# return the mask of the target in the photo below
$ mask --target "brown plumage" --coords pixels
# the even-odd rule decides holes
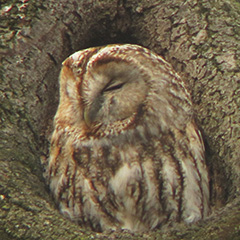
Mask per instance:
[[[156,228],[170,221],[184,221],[188,223],[194,222],[207,216],[209,209],[209,192],[208,175],[204,158],[204,146],[202,141],[201,134],[194,123],[192,105],[189,93],[180,77],[165,60],[145,48],[135,45],[125,44],[86,49],[73,54],[64,61],[60,77],[60,101],[54,123],[55,129],[52,136],[50,155],[46,172],[46,176],[52,193],[59,206],[62,213],[82,225],[89,226],[96,231],[102,231],[108,229],[124,228],[134,231],[144,231]]]

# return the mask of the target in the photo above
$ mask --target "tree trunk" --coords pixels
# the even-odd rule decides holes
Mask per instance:
[[[50,0],[46,1],[8,0],[6,4],[1,1],[0,20],[1,36],[0,53],[1,57],[0,74],[1,78],[0,97],[0,221],[1,239],[104,239],[108,237],[114,239],[185,239],[239,239],[240,233],[240,156],[239,152],[240,140],[240,116],[239,112],[240,102],[240,73],[239,68],[240,58],[240,5],[238,1],[178,0],[159,1],[155,0],[114,0],[110,1],[106,0]],[[206,221],[190,226],[177,224],[169,228],[138,235],[127,232],[98,233],[90,232],[64,218],[59,212],[52,199],[42,176],[43,169],[40,159],[48,156],[49,137],[52,130],[52,120],[58,104],[58,77],[62,61],[75,51],[93,46],[104,45],[109,43],[136,43],[151,49],[169,61],[180,75],[184,78],[192,93],[198,124],[201,128],[206,145],[207,161],[211,177],[211,194],[212,214]]]

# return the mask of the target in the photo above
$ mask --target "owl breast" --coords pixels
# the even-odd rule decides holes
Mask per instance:
[[[209,212],[209,180],[204,157],[204,147],[200,133],[194,121],[191,99],[183,81],[167,62],[159,56],[140,46],[125,44],[86,49],[75,53],[64,61],[60,77],[60,102],[54,121],[54,131],[52,136],[50,153],[45,174],[52,193],[62,213],[83,226],[89,227],[96,231],[121,228],[133,231],[146,231],[160,227],[166,223],[184,221],[188,223],[195,222],[206,217]]]

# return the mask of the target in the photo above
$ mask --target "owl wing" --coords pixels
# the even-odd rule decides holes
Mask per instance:
[[[205,159],[205,150],[203,141],[200,130],[199,131],[196,125],[193,121],[187,125],[186,130],[186,135],[188,139],[189,143],[190,157],[193,158],[193,162],[196,174],[194,175],[199,187],[200,192],[198,196],[199,196],[200,199],[195,199],[195,203],[194,201],[193,204],[196,204],[196,200],[197,201],[201,202],[201,211],[202,217],[206,217],[208,215],[209,209],[209,179],[208,172],[206,168]]]

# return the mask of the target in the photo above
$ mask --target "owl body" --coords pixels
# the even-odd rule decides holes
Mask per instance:
[[[204,147],[200,133],[194,121],[190,96],[183,82],[168,63],[159,56],[142,47],[135,45],[126,44],[124,45],[112,45],[104,47],[92,48],[77,52],[64,61],[60,77],[60,103],[55,117],[50,156],[47,163],[46,176],[52,192],[63,214],[84,226],[88,226],[97,231],[103,231],[109,229],[125,228],[134,231],[144,231],[157,228],[169,222],[182,220],[188,223],[197,221],[208,215],[209,209],[209,195],[208,176],[204,156]]]

